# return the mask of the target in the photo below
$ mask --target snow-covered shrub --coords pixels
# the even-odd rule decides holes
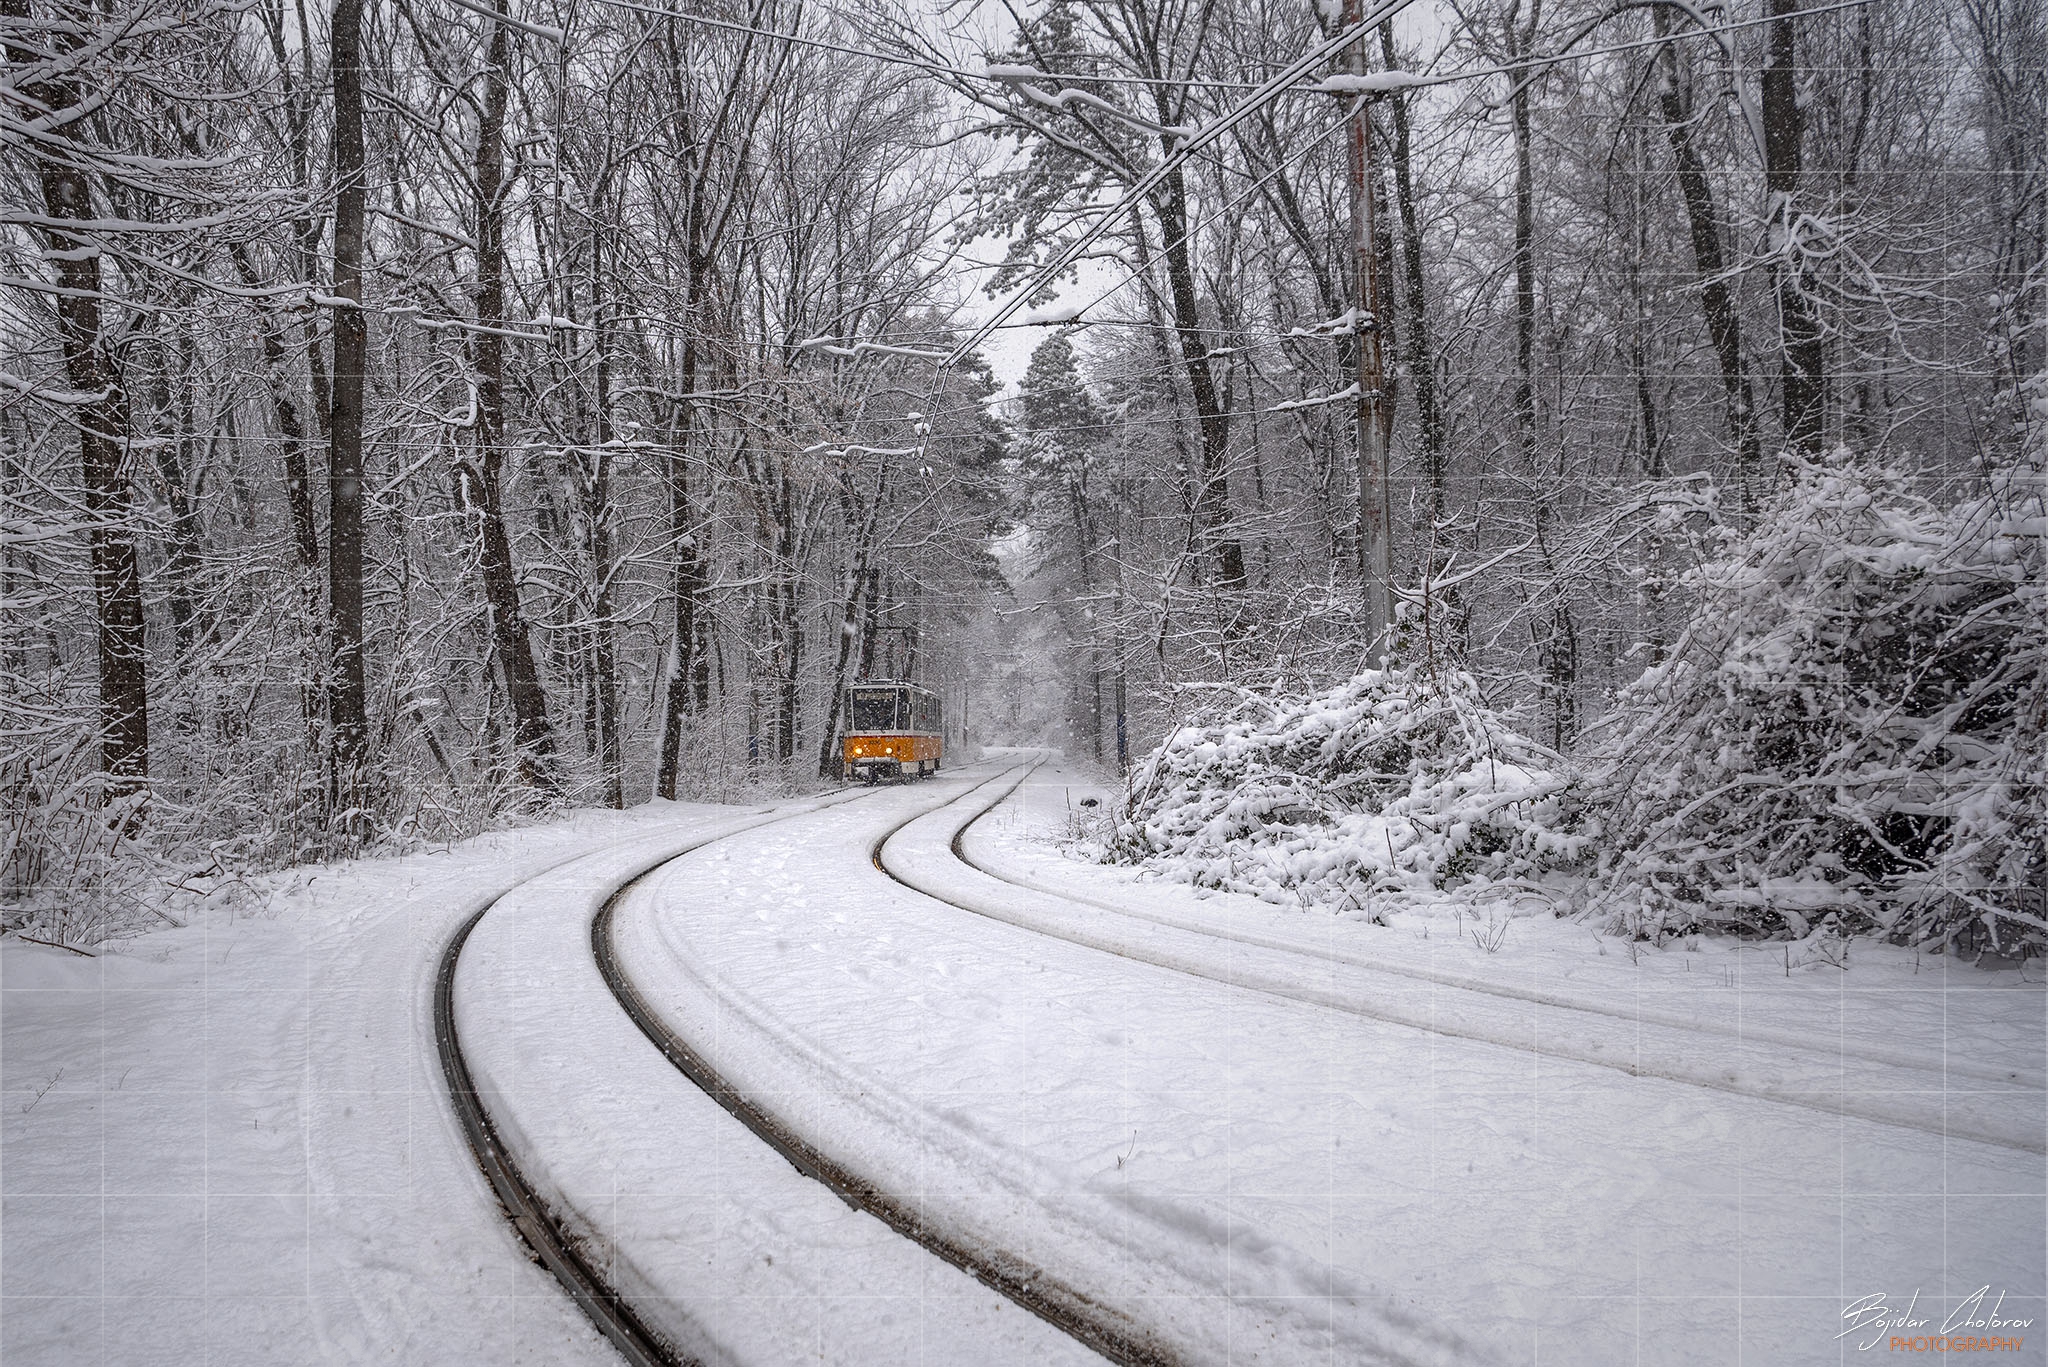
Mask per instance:
[[[168,918],[156,905],[162,898],[157,866],[139,837],[146,825],[149,803],[147,792],[109,794],[91,737],[70,737],[68,745],[51,745],[42,755],[25,745],[0,750],[0,931],[17,931],[62,944],[88,944]]]
[[[2043,780],[2044,517],[2039,464],[2005,470],[1968,500],[1944,506],[1916,492],[1904,472],[1841,453],[1827,461],[1795,465],[1788,486],[1757,521],[1689,575],[1698,604],[1670,653],[1625,690],[1594,783],[1609,820],[1607,905],[1616,929],[1652,935],[1713,923],[1752,933],[1805,937],[1826,918],[1914,943],[1968,936],[1998,949],[2043,939]]]
[[[1208,725],[1183,725],[1140,765],[1104,853],[1108,862],[1141,863],[1198,885],[1250,892],[1275,901],[1360,905],[1364,893],[1444,889],[1467,881],[1524,878],[1576,858],[1584,843],[1568,813],[1569,782],[1559,757],[1511,728],[1484,703],[1469,675],[1409,668],[1366,671],[1327,691],[1305,696],[1246,695],[1231,714]]]

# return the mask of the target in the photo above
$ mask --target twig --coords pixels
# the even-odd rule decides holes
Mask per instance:
[[[24,934],[18,934],[18,938],[27,942],[63,950],[83,957],[92,958],[98,957],[90,951],[57,942],[48,941]]]
[[[65,1070],[61,1065],[53,1076],[39,1089],[35,1093],[31,1100],[21,1108],[21,1112],[25,1114],[32,1110],[59,1082]]]

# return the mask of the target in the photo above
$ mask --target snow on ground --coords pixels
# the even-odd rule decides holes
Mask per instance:
[[[2048,1030],[2038,981],[1858,943],[1850,967],[1784,967],[1779,949],[1715,942],[1640,951],[1543,915],[1480,926],[1394,912],[1387,927],[1302,913],[1075,862],[1052,843],[1091,790],[1077,773],[1048,768],[966,833],[963,849],[999,874],[1087,899],[1062,903],[1002,886],[949,859],[949,836],[997,787],[904,829],[888,857],[910,877],[1188,959],[1209,976],[1143,963],[931,900],[888,880],[869,859],[881,835],[972,787],[974,775],[868,793],[710,844],[661,869],[619,902],[618,944],[655,1008],[747,1092],[833,1157],[907,1196],[954,1233],[1010,1249],[1211,1362],[1795,1363],[1864,1361],[1862,1332],[1839,1340],[1844,1306],[1876,1293],[1939,1324],[1955,1298],[1987,1285],[2027,1345],[1996,1360],[2048,1362],[2048,1179],[2041,1154],[1853,1119],[1397,1022],[1520,1012],[1533,1040],[1604,1038],[1638,1014],[1643,1057],[1832,1042],[1841,1079],[1898,1069],[1930,1105],[2005,1088],[2014,1126],[2037,1133]],[[653,804],[469,842],[450,851],[304,871],[259,885],[259,904],[118,944],[90,960],[8,939],[0,949],[0,1355],[13,1363],[600,1363],[617,1360],[507,1226],[449,1111],[431,1034],[432,977],[448,937],[475,908],[552,868],[482,921],[456,986],[463,1042],[499,1120],[633,1288],[673,1307],[714,1361],[1028,1363],[1089,1360],[1074,1344],[799,1177],[667,1066],[610,1001],[588,957],[589,917],[612,880],[765,810]],[[1217,981],[1217,966],[1272,974],[1370,997],[1392,1020]],[[1201,946],[1203,925],[1255,941]]]
[[[1800,1035],[1762,1019],[1718,1018],[1697,1009],[1704,979],[1602,995],[1414,964],[1398,966],[1370,952],[1369,929],[1314,909],[1295,913],[1286,927],[1253,916],[1232,921],[1228,908],[1202,916],[1164,906],[1132,911],[1128,889],[1119,896],[1037,882],[1029,868],[998,878],[949,854],[954,825],[930,833],[921,850],[905,849],[909,880],[927,892],[1008,922],[1167,967],[1442,1034],[1533,1050],[1548,1058],[1587,1062],[1923,1130],[1938,1137],[1981,1139],[2038,1153],[2048,1148],[2048,1096],[2035,1060],[1988,1064],[1957,1050],[1903,1048],[1837,1013],[1830,1033]],[[1491,928],[1475,927],[1472,950],[1499,953],[1509,924],[1497,921]],[[2023,1014],[2039,997],[2024,993],[1992,999]],[[962,851],[982,847],[970,827]],[[1681,999],[1692,1009],[1668,1010],[1665,998]]]
[[[669,1063],[616,1003],[592,956],[592,921],[615,887],[690,843],[671,836],[582,859],[523,886],[490,910],[463,949],[455,980],[457,1034],[481,1097],[529,1183],[599,1256],[608,1281],[684,1352],[706,1364],[777,1364],[816,1361],[844,1364],[1100,1363],[1093,1353],[805,1177]],[[659,877],[689,902],[723,897],[727,881],[716,875],[762,842],[787,838],[759,816],[696,829],[690,839],[728,835]],[[966,785],[951,782],[834,798],[859,808],[863,822],[941,800]],[[725,1053],[716,1041],[705,1052],[716,1067]]]
[[[1010,880],[1115,909],[1153,923],[1216,931],[1262,944],[1371,964],[1443,985],[1475,988],[1795,1047],[1816,1048],[1985,1081],[2014,1080],[2038,1090],[2048,1076],[2048,967],[1987,960],[1983,967],[1867,940],[1800,950],[1787,944],[1695,935],[1658,946],[1600,934],[1581,921],[1554,916],[1552,902],[1532,896],[1481,905],[1453,897],[1382,901],[1369,909],[1388,923],[1375,927],[1361,915],[1308,914],[1247,895],[1193,888],[1142,869],[1094,864],[1084,857],[1097,815],[1121,795],[1077,768],[1053,764],[966,832],[961,847],[972,861]]]
[[[35,1364],[610,1363],[618,1359],[516,1237],[469,1152],[447,1102],[430,1023],[432,975],[450,934],[477,906],[553,863],[621,840],[692,828],[733,809],[656,803],[625,813],[595,813],[400,859],[351,862],[263,880],[256,910],[217,909],[193,924],[115,943],[91,960],[11,939],[0,941],[0,1359],[11,1367]]]
[[[1213,892],[1079,859],[1095,811],[1119,796],[1080,770],[1052,764],[964,833],[959,846],[969,860],[1008,880],[1086,901],[1067,910],[1105,942],[1134,935],[1157,951],[1165,927],[1201,929],[1234,937],[1215,946],[1214,961],[1242,964],[1267,945],[1343,966],[1375,965],[1387,1001],[1404,978],[1425,994],[1416,1004],[1456,1022],[1446,1004],[1469,994],[1574,1008],[1541,1013],[1531,1041],[1585,1036],[1585,1012],[1643,1019],[1640,1041],[1682,1039],[1681,1025],[1700,1031],[1696,1057],[1714,1065],[1762,1042],[1781,1060],[1834,1050],[1844,1083],[1876,1065],[1913,1081],[1891,1096],[1955,1112],[1990,1101],[2007,1107],[2010,1137],[2037,1150],[2048,1137],[2040,1088],[2048,1055],[2048,1000],[2037,967],[1982,967],[1859,940],[1841,969],[1823,958],[1787,962],[1784,947],[1702,937],[1657,949],[1593,935],[1582,924],[1527,907],[1511,920],[1479,925],[1449,902],[1380,909],[1390,924],[1302,913],[1247,896]],[[1807,1297],[1839,1308],[1881,1290],[1900,1313],[1917,1290],[1937,1332],[1947,1307],[1985,1287],[2008,1291],[2006,1317],[2032,1318],[2024,1361],[2048,1361],[2047,1178],[2042,1156],[1843,1120],[1796,1147],[1762,1143],[1752,1121],[1734,1129],[1713,1115],[1735,1101],[1700,1093],[1703,1110],[1678,1125],[1703,1158],[1674,1166],[1668,1186],[1676,1210],[1733,1179],[1737,1236],[1707,1266],[1737,1268],[1734,1295],[1680,1263],[1659,1269],[1665,1286],[1691,1285],[1746,1326],[1752,1361],[1855,1361],[1863,1333],[1837,1343],[1766,1337],[1777,1305]],[[1694,1361],[1662,1337],[1643,1343],[1643,1361]],[[1760,1291],[1740,1275],[1753,1261],[1777,1269],[1777,1281]],[[1568,1239],[1595,1266],[1612,1248],[1604,1239]],[[1663,1237],[1647,1226],[1619,1231],[1623,1247]],[[1732,1164],[1712,1152],[1739,1134],[1745,1139]],[[1603,1152],[1633,1137],[1597,1126]],[[1518,1201],[1501,1201],[1503,1219],[1527,1214]],[[1702,1345],[1698,1361],[1724,1360]],[[1780,1193],[1807,1209],[1796,1217]]]
[[[1874,1292],[1927,1305],[1988,1285],[2006,1294],[2002,1315],[2045,1319],[2041,1155],[1957,1140],[1389,1023],[1131,961],[908,894],[869,867],[867,853],[891,824],[882,806],[846,806],[776,827],[751,842],[696,854],[650,879],[620,908],[620,949],[672,1027],[720,1060],[729,1077],[837,1159],[920,1201],[928,1218],[1006,1247],[1165,1331],[1197,1361],[1696,1363],[1853,1361],[1854,1345],[1838,1339],[1845,1304]],[[2034,989],[2015,989],[2011,1017],[1973,1015],[1992,1036],[2040,1019]],[[1041,821],[1064,784],[1036,783],[1025,802]],[[1414,979],[1380,991],[1426,1001],[1442,987]],[[1088,868],[1095,895],[1124,886]],[[1178,893],[1180,913],[1205,907],[1186,888]],[[1399,932],[1357,924],[1359,937]]]

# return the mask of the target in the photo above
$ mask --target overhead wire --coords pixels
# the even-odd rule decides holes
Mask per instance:
[[[823,39],[802,36],[631,0],[592,0],[599,5],[741,34],[771,38],[797,45],[961,79],[1006,82],[1019,78],[1013,74],[997,75],[985,69],[979,71],[917,57]],[[1125,84],[1248,90],[1258,88],[1247,83],[1116,74],[1041,72],[1034,78],[1073,84]],[[823,12],[840,19],[847,17],[829,9]]]

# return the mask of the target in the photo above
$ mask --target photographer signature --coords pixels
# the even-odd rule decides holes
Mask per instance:
[[[1856,1342],[1857,1351],[1867,1351],[1885,1342],[1889,1338],[1928,1330],[1932,1319],[1915,1315],[1921,1292],[1916,1289],[1903,1313],[1895,1312],[1886,1293],[1878,1292],[1847,1304],[1842,1317],[1846,1327],[1835,1338],[1840,1339],[1861,1335]],[[2032,1319],[2004,1317],[2000,1313],[2007,1292],[2000,1290],[1987,1311],[1985,1303],[1992,1290],[1987,1284],[1963,1299],[1932,1333],[1946,1337],[1959,1332],[2025,1330],[2031,1327]]]

